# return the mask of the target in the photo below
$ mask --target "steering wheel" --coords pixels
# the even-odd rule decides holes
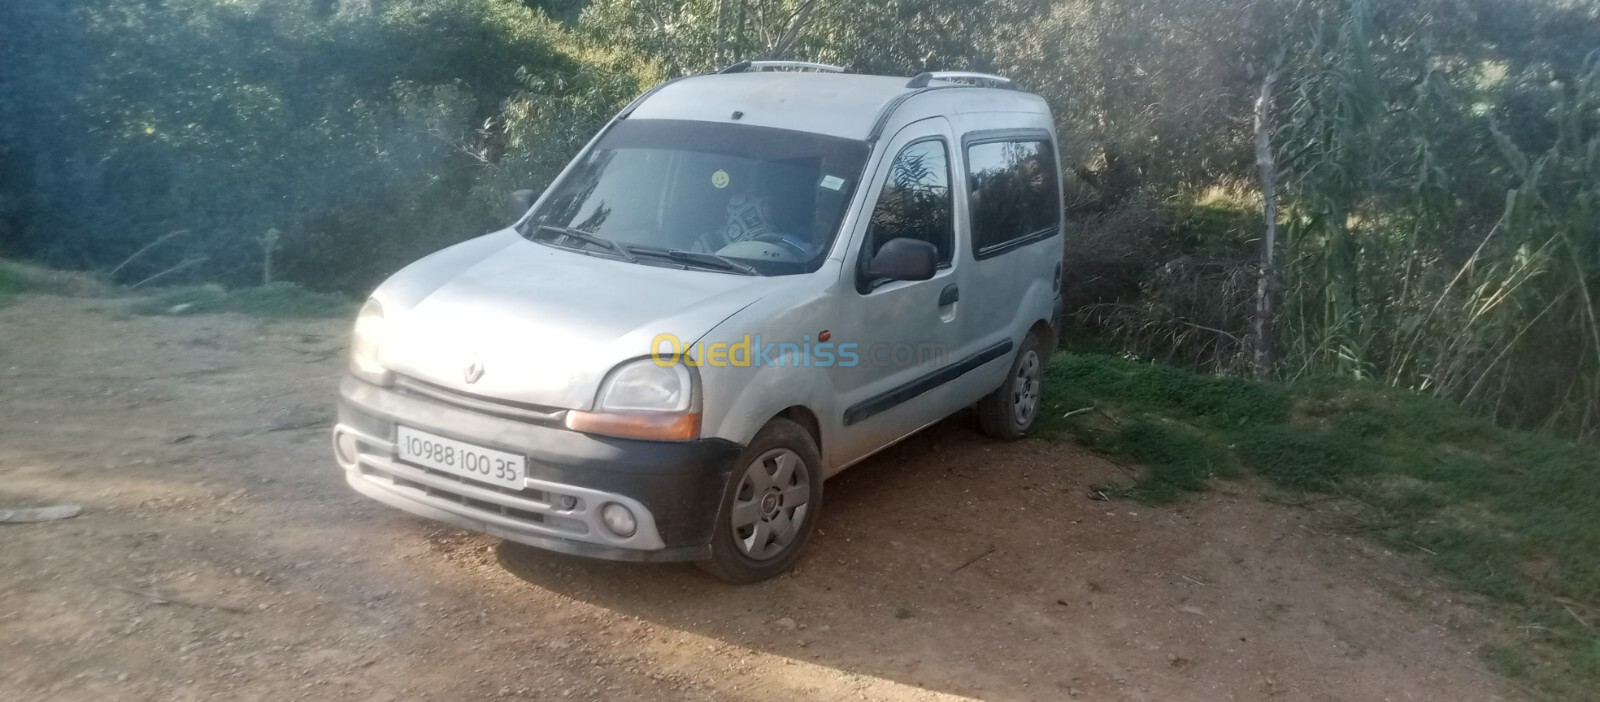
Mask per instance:
[[[783,246],[796,252],[800,260],[808,259],[812,254],[808,247],[801,246],[787,236],[777,232],[765,232],[754,236],[748,240]]]

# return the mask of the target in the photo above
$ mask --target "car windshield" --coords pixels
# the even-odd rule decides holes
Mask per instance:
[[[671,120],[624,120],[614,125],[554,187],[532,217],[524,233],[575,231],[613,242],[637,262],[725,270],[753,270],[767,276],[814,272],[826,257],[869,151],[866,143],[802,132],[735,124]]]

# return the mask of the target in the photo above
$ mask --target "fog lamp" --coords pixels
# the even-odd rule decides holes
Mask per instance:
[[[344,432],[339,432],[335,438],[335,444],[336,456],[343,465],[352,466],[356,464],[359,458],[359,447],[354,435]]]
[[[635,532],[637,527],[636,519],[632,512],[625,506],[615,503],[608,503],[602,507],[601,514],[602,520],[607,528],[615,534],[622,537],[632,536]]]

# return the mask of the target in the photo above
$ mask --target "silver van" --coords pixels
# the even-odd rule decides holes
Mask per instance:
[[[1044,364],[1055,342],[1062,278],[1063,238],[1055,131],[1046,102],[997,76],[928,72],[912,78],[846,74],[836,67],[794,62],[743,62],[716,73],[671,81],[640,96],[603,128],[539,197],[520,192],[513,226],[445,249],[407,266],[380,286],[358,314],[334,432],[335,455],[353,489],[405,511],[554,551],[618,560],[693,561],[728,581],[753,583],[791,567],[819,523],[825,478],[973,404],[984,433],[1007,440],[1027,433],[1039,412]]]

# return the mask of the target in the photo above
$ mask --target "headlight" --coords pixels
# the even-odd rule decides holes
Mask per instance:
[[[386,386],[390,380],[389,374],[378,362],[379,349],[384,329],[384,315],[381,305],[375,300],[369,300],[361,309],[358,314],[352,335],[350,358],[350,370],[352,374],[364,380]]]
[[[676,412],[687,410],[690,406],[692,380],[687,368],[681,363],[673,362],[668,365],[660,365],[652,359],[641,359],[620,366],[612,372],[602,385],[598,397],[597,410],[631,412],[635,411]]]
[[[609,374],[598,391],[594,412],[568,411],[566,426],[576,431],[633,438],[680,441],[698,438],[700,418],[697,403],[696,376],[683,363],[659,364],[649,357],[622,364]]]

